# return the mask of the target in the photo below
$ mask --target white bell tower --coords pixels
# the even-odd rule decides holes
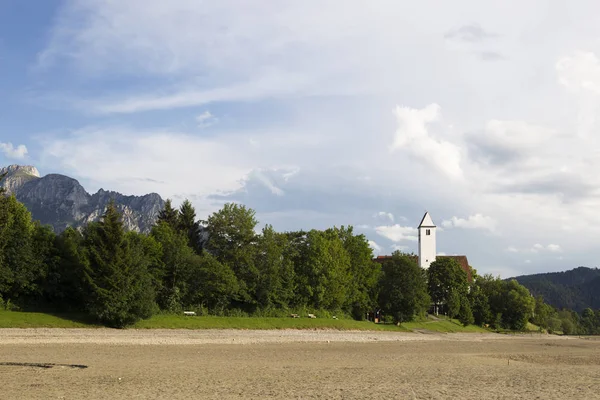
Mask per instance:
[[[421,268],[428,269],[431,263],[436,260],[436,228],[430,215],[427,211],[418,227],[419,250],[418,257],[419,265]]]

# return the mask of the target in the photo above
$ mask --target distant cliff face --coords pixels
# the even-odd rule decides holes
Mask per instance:
[[[164,205],[164,200],[157,194],[150,194],[143,196],[125,196],[119,193],[101,190],[91,196],[76,180],[63,175],[52,174],[41,177],[39,173],[35,167],[13,165],[0,169],[0,176],[7,172],[7,176],[0,182],[0,187],[4,187],[8,193],[14,194],[18,200],[25,204],[32,214],[33,218],[44,224],[51,225],[57,233],[61,232],[69,226],[76,228],[81,228],[90,222],[98,220],[103,214],[108,203],[113,200],[122,214],[125,227],[129,230],[148,233]]]

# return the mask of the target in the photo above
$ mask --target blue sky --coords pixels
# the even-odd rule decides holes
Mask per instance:
[[[305,2],[172,0],[166,3],[137,0],[1,0],[0,15],[0,164],[32,164],[43,173],[62,173],[78,179],[90,193],[103,188],[130,194],[158,193],[177,202],[190,198],[203,218],[229,200],[241,202],[257,210],[259,220],[281,230],[350,225],[368,236],[377,254],[388,254],[396,248],[416,252],[415,229],[427,209],[439,227],[438,252],[465,255],[479,272],[508,276],[597,265],[599,250],[600,141],[596,116],[600,110],[600,28],[594,19],[600,10],[597,2],[527,1],[483,2],[472,0],[444,2],[310,0]]]

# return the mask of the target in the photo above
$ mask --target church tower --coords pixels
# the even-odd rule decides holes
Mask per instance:
[[[431,263],[436,260],[436,228],[429,213],[426,212],[418,228],[418,235],[419,247],[418,258],[420,268],[428,269]]]

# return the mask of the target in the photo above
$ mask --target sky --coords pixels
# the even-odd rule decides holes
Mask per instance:
[[[349,226],[367,237],[376,254],[389,254],[396,249],[417,253],[416,228],[427,209],[437,226],[438,254],[465,254],[477,272],[503,276],[567,270],[580,266],[596,267],[600,252],[600,126],[596,116],[600,110],[600,3],[594,0],[572,2],[555,0],[503,1],[308,0],[300,2],[268,0],[172,0],[165,2],[138,0],[0,0],[0,165],[35,165],[43,175],[56,172],[76,178],[91,194],[101,188],[137,195],[155,192],[177,204],[189,198],[202,220],[228,202],[239,202],[255,210],[261,227],[268,223],[278,231]]]

